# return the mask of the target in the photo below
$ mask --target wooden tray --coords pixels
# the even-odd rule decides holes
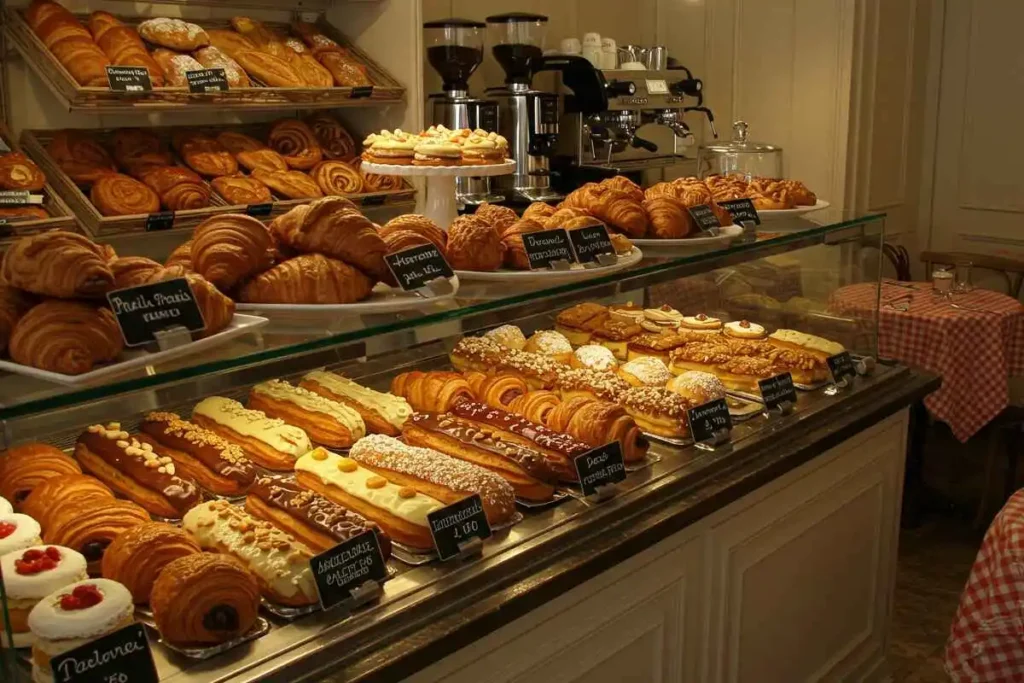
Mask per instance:
[[[89,235],[98,238],[127,233],[146,232],[149,214],[109,217],[102,215],[92,203],[87,193],[62,171],[46,149],[52,138],[53,131],[24,130],[22,134],[23,149],[43,170],[51,181],[57,193],[72,209]],[[210,216],[227,213],[245,213],[249,207],[230,203],[211,189],[211,207],[174,212],[173,229],[194,227]],[[415,189],[406,184],[403,189],[358,194],[345,196],[361,207],[378,206],[410,201],[415,195]],[[175,130],[203,131],[214,134],[226,130],[244,132],[266,140],[266,132],[270,124],[253,124],[251,125],[199,126],[148,128],[168,141]],[[275,195],[268,218],[273,218],[286,212],[296,205],[307,203],[312,199],[287,199]],[[102,142],[116,129],[89,129]],[[175,157],[180,166],[186,165]]]
[[[40,165],[48,180],[43,190],[44,200],[42,207],[51,215],[47,219],[0,219],[0,249],[24,236],[35,234],[54,229],[83,233],[71,210],[50,184],[50,172]],[[21,148],[5,126],[0,122],[0,138],[13,151],[26,151]]]
[[[7,8],[4,12],[4,22],[7,35],[31,67],[70,110],[96,113],[154,111],[190,111],[198,107],[222,110],[273,110],[329,108],[391,104],[402,101],[405,91],[404,87],[360,49],[352,44],[320,15],[317,24],[321,31],[349,50],[365,66],[374,85],[369,97],[353,97],[353,87],[315,88],[282,88],[265,86],[254,80],[256,87],[238,88],[216,93],[190,93],[187,88],[154,88],[151,92],[137,93],[116,92],[104,87],[81,87],[31,29],[17,9]],[[227,20],[199,20],[205,28],[231,28]],[[149,17],[119,16],[125,23],[134,26]],[[289,32],[287,24],[265,22],[270,26]],[[87,15],[77,15],[81,21]]]

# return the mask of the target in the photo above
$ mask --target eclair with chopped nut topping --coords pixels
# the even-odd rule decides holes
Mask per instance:
[[[123,496],[137,503],[153,515],[171,519],[180,518],[201,500],[199,491],[192,481],[178,476],[176,467],[171,457],[156,453],[152,445],[141,441],[122,429],[118,422],[105,425],[92,425],[77,439],[74,454],[84,471],[92,475]]]

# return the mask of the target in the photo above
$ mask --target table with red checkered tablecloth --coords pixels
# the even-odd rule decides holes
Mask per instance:
[[[880,296],[875,282],[842,287],[833,294],[829,305],[838,312],[869,317],[877,307],[879,314],[879,356],[941,375],[943,386],[925,399],[925,405],[936,418],[947,423],[958,440],[966,441],[1008,406],[1009,399],[1009,377],[1024,375],[1024,305],[1005,294],[981,289],[954,295],[952,301],[961,306],[979,310],[955,309],[948,299],[934,294],[930,283],[883,283]]]
[[[988,529],[963,592],[945,649],[945,665],[947,672],[955,683],[971,683],[1024,680],[1024,491],[1018,491],[1009,500]]]

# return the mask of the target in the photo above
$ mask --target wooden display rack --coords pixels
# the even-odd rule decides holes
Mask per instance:
[[[406,90],[389,74],[320,15],[316,24],[321,31],[347,49],[366,66],[373,88],[368,95],[364,89],[348,87],[318,88],[307,87],[289,88],[265,86],[249,76],[257,86],[212,93],[192,93],[186,88],[163,87],[140,93],[117,92],[105,87],[82,87],[71,75],[30,28],[17,8],[6,8],[4,12],[5,31],[7,36],[33,69],[70,110],[100,113],[134,113],[156,111],[192,111],[203,109],[259,111],[263,110],[304,109],[374,106],[402,102]],[[226,20],[202,20],[203,28],[231,28]],[[119,16],[125,23],[134,26],[148,17]],[[265,22],[269,26],[289,33],[288,24]]]
[[[54,189],[50,182],[51,176],[47,170],[40,165],[48,180],[42,192],[44,196],[42,207],[50,214],[50,218],[40,219],[8,219],[0,225],[0,248],[4,247],[22,237],[43,232],[54,229],[58,229],[81,233],[82,230],[68,206]],[[0,139],[13,151],[24,151],[13,138],[6,126],[0,123]]]
[[[26,130],[22,132],[22,144],[25,151],[44,171],[59,195],[73,210],[88,234],[96,238],[148,231],[149,214],[107,217],[99,213],[86,192],[66,175],[46,150],[54,131]],[[212,205],[208,207],[174,212],[173,229],[194,227],[211,216],[226,213],[245,213],[250,207],[230,203],[210,188]],[[170,150],[170,139],[176,130],[207,132],[214,135],[225,130],[240,132],[265,140],[270,124],[252,124],[248,125],[199,126],[148,128],[167,141]],[[395,204],[412,201],[416,190],[406,183],[402,189],[347,195],[343,195],[361,208]],[[268,219],[281,215],[297,205],[308,203],[314,199],[289,199],[274,195],[272,190],[273,202]],[[104,143],[116,129],[90,129],[100,142]],[[176,163],[184,167],[185,163],[175,156]]]

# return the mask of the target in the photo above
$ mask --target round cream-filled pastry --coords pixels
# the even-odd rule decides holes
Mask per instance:
[[[525,336],[520,328],[514,325],[506,324],[488,331],[483,336],[495,342],[504,347],[520,351],[524,349],[526,342]]]
[[[613,352],[605,346],[594,344],[587,344],[576,349],[570,361],[570,365],[574,368],[585,368],[600,371],[614,371],[618,366],[618,362]]]
[[[624,304],[620,304],[609,306],[608,311],[610,320],[617,322],[628,324],[641,324],[645,319],[645,311],[631,302]]]
[[[664,305],[658,308],[646,309],[643,312],[643,320],[640,325],[649,331],[656,332],[667,331],[669,332],[677,330],[683,319],[683,315],[677,310],[668,305]]]
[[[726,388],[718,378],[713,374],[701,371],[686,371],[681,374],[672,378],[667,384],[666,388],[701,405],[726,396]]]
[[[639,387],[647,386],[652,387],[664,387],[673,376],[665,364],[661,359],[650,356],[641,356],[627,362],[618,368],[618,375],[632,386]]]
[[[733,321],[725,324],[723,330],[723,335],[740,339],[763,339],[767,337],[766,329],[761,325],[744,320],[739,321]]]
[[[50,683],[54,681],[51,670],[50,660],[54,657],[79,647],[131,624],[134,620],[134,606],[131,594],[121,583],[105,579],[90,579],[66,586],[51,593],[39,601],[29,614],[28,625],[35,639],[32,649],[33,680],[39,683]]]
[[[525,343],[523,350],[527,352],[531,352],[546,356],[567,364],[569,363],[573,353],[572,345],[564,335],[553,330],[541,330],[533,334]]]
[[[74,583],[87,579],[87,562],[81,554],[74,550],[60,546],[37,545],[23,550],[12,552],[0,557],[0,571],[3,575],[14,647],[19,648],[31,647],[33,640],[28,624],[29,614],[38,602],[55,591]],[[2,645],[7,646],[5,634]],[[4,617],[0,612],[0,625]]]
[[[705,333],[719,333],[723,327],[722,320],[712,317],[702,313],[694,316],[683,316],[680,327],[683,329]]]
[[[0,556],[41,543],[41,527],[34,519],[26,515],[17,513],[12,513],[0,516]]]
[[[0,516],[7,515],[13,513],[13,507],[10,502],[0,496]]]

